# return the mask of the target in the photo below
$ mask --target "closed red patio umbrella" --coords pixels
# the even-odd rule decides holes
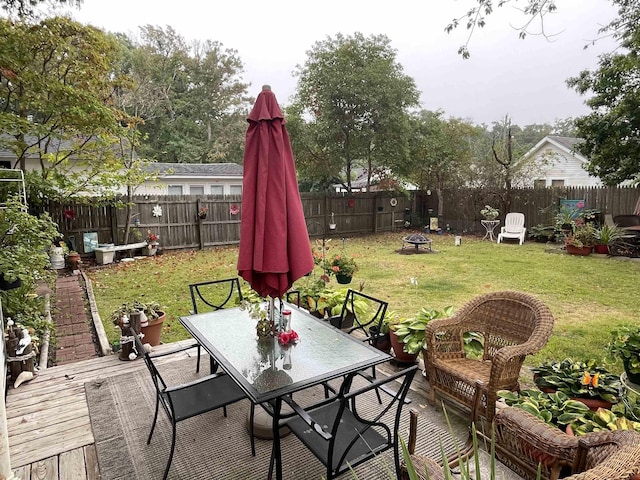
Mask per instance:
[[[242,199],[242,212],[239,254],[237,267],[239,275],[246,280],[257,293],[264,297],[281,298],[297,279],[310,272],[314,266],[308,234],[299,192],[292,150],[283,114],[269,86],[264,85],[248,118],[249,125],[246,135]]]

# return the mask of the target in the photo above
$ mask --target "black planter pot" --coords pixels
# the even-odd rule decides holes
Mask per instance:
[[[374,326],[369,328],[369,332],[371,337],[372,337],[371,342],[372,346],[384,352],[389,353],[391,348],[391,342],[389,333],[384,334],[380,334],[377,327]]]
[[[630,368],[627,361],[626,358],[623,362],[624,365],[624,369],[628,379],[633,383],[639,385],[640,385],[640,373],[632,373],[630,372]]]
[[[351,283],[352,279],[352,276],[344,275],[340,274],[336,274],[336,279],[339,284],[347,284]]]
[[[5,291],[14,289],[20,287],[22,284],[21,280],[18,277],[15,281],[11,282],[10,282],[5,279],[4,274],[0,274],[0,290]]]

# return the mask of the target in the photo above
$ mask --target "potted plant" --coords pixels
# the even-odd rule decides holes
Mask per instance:
[[[607,361],[612,361],[618,358],[622,361],[628,379],[633,383],[640,384],[640,327],[636,326],[626,326],[611,332],[611,337],[610,341],[606,347],[607,357]]]
[[[549,392],[561,391],[573,399],[581,401],[594,410],[600,407],[609,408],[618,401],[620,386],[619,377],[608,371],[605,367],[599,366],[595,360],[577,361],[567,358],[560,362],[546,362],[539,366],[532,369],[534,373],[534,382],[542,391]]]
[[[496,220],[499,215],[499,211],[489,205],[485,205],[485,206],[480,212],[484,219],[490,221]]]
[[[541,243],[545,243],[554,240],[556,234],[554,226],[547,226],[540,224],[530,228],[530,238],[537,242]]]
[[[158,246],[159,235],[155,234],[149,229],[147,233],[147,244],[146,253],[148,256],[152,256],[156,254]]]
[[[636,422],[627,418],[620,412],[615,412],[601,407],[596,411],[592,411],[583,403],[570,398],[564,392],[547,393],[536,390],[523,390],[516,392],[503,390],[496,393],[506,405],[522,409],[535,416],[552,426],[556,427],[572,435],[581,436],[591,432],[626,429],[640,431],[640,422]]]
[[[432,320],[438,318],[443,318],[451,316],[454,310],[453,306],[448,306],[441,310],[422,308],[415,317],[408,318],[401,321],[392,326],[392,330],[391,339],[395,357],[400,363],[408,363],[415,362],[420,352],[424,349],[425,341],[425,333],[426,325]]]
[[[389,353],[392,346],[390,336],[390,325],[396,323],[400,316],[394,311],[390,311],[388,310],[380,326],[379,331],[377,326],[373,326],[369,328],[369,333],[372,338],[372,345],[385,353]]]
[[[126,329],[126,323],[134,327],[135,332],[144,334],[143,343],[148,343],[152,346],[156,346],[160,344],[160,339],[163,323],[166,317],[164,308],[158,302],[143,302],[139,300],[125,302],[119,307],[112,311],[110,317],[113,324],[123,329],[123,334],[129,333]],[[132,315],[135,319],[132,321]]]
[[[353,257],[349,257],[344,255],[337,254],[331,259],[330,267],[331,271],[335,274],[337,282],[341,284],[347,284],[351,282],[353,275],[358,269],[358,267]]]
[[[591,223],[584,223],[575,227],[572,234],[566,238],[565,243],[566,249],[568,254],[577,255],[589,255],[595,243],[595,229]]]
[[[342,288],[333,291],[328,290],[325,296],[321,297],[318,302],[318,309],[322,308],[329,314],[332,325],[338,326],[339,318],[342,312],[343,306],[347,297],[348,288]],[[355,297],[353,303],[353,308],[350,301],[346,303],[346,312],[344,318],[341,319],[341,329],[350,329],[353,325],[354,316],[361,316],[366,314],[369,310],[369,306],[367,302],[360,297]]]
[[[594,230],[594,237],[596,242],[594,249],[596,253],[605,254],[609,254],[609,245],[611,245],[621,238],[622,230],[616,225],[608,225],[604,224]]]
[[[73,270],[77,270],[81,264],[82,263],[80,254],[76,251],[69,251],[69,252],[66,257],[66,261],[68,266]]]

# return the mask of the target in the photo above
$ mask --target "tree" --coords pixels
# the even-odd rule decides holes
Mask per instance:
[[[6,11],[10,14],[15,13],[20,17],[29,17],[34,16],[36,7],[42,4],[47,3],[75,6],[80,6],[83,2],[83,0],[1,0],[0,3],[2,10]]]
[[[225,49],[217,42],[208,41],[193,44],[190,48],[185,40],[170,27],[164,28],[148,25],[141,28],[141,39],[138,43],[129,37],[130,58],[129,73],[134,79],[136,91],[136,101],[129,102],[130,108],[135,108],[144,122],[140,127],[143,138],[139,151],[141,156],[164,162],[210,163],[229,162],[241,163],[246,122],[250,101],[246,93],[247,85],[239,81],[238,76],[243,67],[235,51]]]
[[[125,137],[129,117],[113,105],[113,93],[122,78],[113,71],[111,65],[119,62],[120,49],[116,39],[93,27],[86,26],[64,17],[54,17],[32,24],[27,21],[14,22],[0,18],[0,35],[4,40],[0,45],[0,130],[4,133],[0,138],[0,146],[14,152],[16,159],[13,167],[25,170],[28,157],[37,159],[41,170],[29,178],[48,186],[47,193],[60,200],[88,191],[98,194],[113,195],[121,180],[121,160],[112,147],[121,137]],[[41,194],[40,200],[49,200]],[[30,203],[39,199],[32,197]]]
[[[471,138],[478,134],[478,129],[467,122],[455,118],[443,119],[444,112],[421,111],[418,115],[412,118],[412,138],[410,142],[410,159],[404,166],[403,172],[409,176],[410,180],[423,189],[434,188],[438,195],[438,216],[441,220],[444,212],[444,201],[443,190],[447,187],[457,186],[463,183],[466,171],[470,168],[472,160],[471,151]]]
[[[576,77],[570,78],[567,83],[581,94],[591,93],[594,95],[585,102],[593,112],[576,120],[578,136],[585,141],[578,145],[577,150],[589,159],[587,169],[589,173],[600,178],[605,184],[611,186],[629,180],[637,184],[640,180],[640,118],[637,113],[640,109],[640,21],[640,4],[630,0],[617,0],[613,2],[619,5],[619,17],[605,28],[621,41],[622,53],[607,54],[600,57],[597,70],[592,72],[585,70]]]
[[[458,27],[462,21],[464,22],[469,33],[466,41],[463,45],[459,47],[458,52],[464,59],[470,58],[469,45],[472,37],[476,29],[486,26],[486,18],[493,13],[495,3],[498,8],[508,4],[515,4],[519,3],[523,5],[522,9],[525,19],[522,25],[515,27],[519,32],[519,38],[524,39],[530,32],[532,25],[538,23],[540,30],[535,34],[547,35],[544,29],[544,18],[547,14],[557,10],[556,3],[554,0],[511,0],[477,0],[477,5],[469,9],[466,14],[453,19],[451,23],[445,28],[445,32],[449,33]]]
[[[299,160],[324,163],[323,172],[344,172],[344,187],[351,192],[351,175],[353,168],[359,165],[366,168],[370,174],[376,166],[399,161],[406,156],[407,149],[408,127],[407,117],[409,108],[418,105],[418,92],[412,79],[403,73],[402,66],[396,62],[396,52],[391,48],[390,41],[386,36],[376,36],[364,37],[360,32],[350,36],[340,35],[315,43],[309,52],[304,66],[297,66],[295,74],[299,79],[294,109],[304,118],[308,118],[305,150]]]

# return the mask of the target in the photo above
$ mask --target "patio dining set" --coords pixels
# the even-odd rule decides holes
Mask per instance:
[[[172,424],[171,448],[163,479],[169,475],[177,438],[177,422],[220,408],[244,399],[250,400],[249,436],[251,451],[255,457],[256,407],[260,406],[270,420],[266,426],[272,440],[270,465],[263,477],[283,479],[282,459],[289,451],[282,449],[282,436],[291,433],[326,467],[326,479],[335,478],[391,449],[396,478],[409,478],[399,447],[399,420],[407,413],[408,393],[418,365],[401,365],[390,375],[376,375],[376,367],[393,360],[390,355],[373,347],[376,337],[368,334],[370,326],[380,326],[388,304],[351,289],[345,303],[361,296],[374,306],[369,314],[352,317],[348,308],[332,319],[319,319],[294,303],[280,302],[273,314],[275,335],[256,336],[256,320],[247,308],[235,306],[244,299],[237,277],[190,285],[193,312],[179,319],[196,341],[184,348],[198,348],[198,371],[202,349],[209,354],[209,372],[194,382],[171,386],[163,382],[153,354],[143,353],[156,387],[156,409],[147,443],[151,442],[161,406]],[[628,449],[640,443],[632,433],[601,435],[587,443],[558,431],[517,409],[499,405],[496,393],[503,389],[519,390],[518,379],[524,359],[545,346],[553,328],[553,315],[537,297],[521,292],[504,291],[481,295],[468,302],[450,318],[431,321],[427,326],[425,366],[432,404],[439,397],[468,411],[469,421],[486,433],[495,424],[497,457],[524,478],[534,478],[540,463],[543,478],[557,479],[562,474],[574,474],[571,478],[629,478],[624,476],[593,477],[583,473],[611,467],[610,458],[627,459],[616,467],[619,472],[640,468],[638,456],[631,456]],[[431,479],[445,478],[442,464],[411,449],[417,434],[413,421],[408,444],[420,479],[427,468]],[[468,330],[481,333],[485,341],[481,359],[465,356],[462,335]],[[458,453],[450,455],[446,462],[452,469],[462,460],[474,454],[470,438]],[[305,390],[321,387],[324,397],[305,404]],[[278,331],[296,331],[297,341],[283,342]],[[291,314],[289,323],[278,328],[279,313]],[[207,295],[218,291],[216,299]]]

